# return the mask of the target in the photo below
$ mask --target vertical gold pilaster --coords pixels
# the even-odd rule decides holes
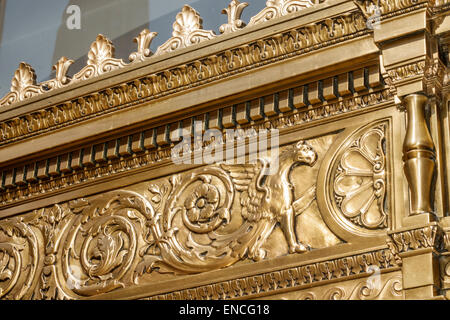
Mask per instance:
[[[410,215],[415,215],[425,213],[431,213],[432,209],[431,202],[431,195],[433,190],[432,183],[433,175],[435,168],[435,159],[434,144],[427,126],[425,116],[425,108],[428,98],[420,94],[410,94],[404,98],[408,121],[406,135],[403,146],[403,151],[404,169],[411,193],[411,202]]]

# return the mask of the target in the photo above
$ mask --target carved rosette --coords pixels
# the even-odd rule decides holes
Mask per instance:
[[[154,196],[150,199],[157,214],[151,225],[152,232],[146,240],[148,245],[140,252],[143,258],[136,270],[136,276],[141,275],[145,272],[152,272],[155,268],[177,273],[196,273],[220,268],[235,262],[236,258],[231,257],[231,248],[226,245],[214,247],[206,243],[213,241],[215,232],[222,226],[226,226],[231,220],[230,211],[234,196],[233,184],[223,170],[215,167],[208,167],[183,175],[173,175],[168,182],[161,185],[150,185],[149,190]]]
[[[297,12],[306,8],[313,6],[315,4],[309,0],[269,0],[266,2],[266,6],[263,10],[250,19],[249,26],[254,25],[284,16],[291,13]]]
[[[336,171],[336,176],[334,183],[335,200],[338,207],[345,217],[360,227],[372,229],[383,229],[387,227],[387,216],[385,208],[386,189],[385,154],[383,146],[385,138],[385,129],[386,125],[382,124],[366,132],[349,147],[343,154]]]
[[[324,220],[333,232],[346,241],[359,241],[368,237],[375,237],[384,235],[389,223],[387,199],[388,192],[387,187],[386,147],[387,133],[389,126],[389,121],[379,121],[360,128],[343,134],[325,159],[320,169],[317,188],[318,204]]]
[[[86,80],[123,67],[126,65],[121,59],[114,59],[114,51],[115,49],[111,41],[104,36],[99,34],[96,39],[91,45],[90,50],[88,54],[88,59],[87,64],[84,68],[74,75],[73,80],[74,81]]]
[[[177,14],[176,19],[173,25],[173,30],[172,37],[157,49],[155,55],[166,53],[193,45],[216,37],[213,31],[202,30],[202,20],[198,12],[190,6],[185,5],[180,13]]]

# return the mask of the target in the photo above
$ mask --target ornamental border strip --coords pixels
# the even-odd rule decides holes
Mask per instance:
[[[368,276],[372,273],[368,271],[368,267],[375,264],[380,270],[384,270],[395,269],[399,267],[389,249],[382,249],[364,253],[296,267],[269,272],[263,274],[247,276],[239,278],[206,285],[184,289],[166,293],[160,294],[140,299],[147,300],[216,300],[246,298],[268,294],[274,294],[282,290],[287,290],[295,288],[309,287],[314,284],[338,279],[342,281],[357,276]],[[359,272],[352,272],[353,269],[359,270]]]

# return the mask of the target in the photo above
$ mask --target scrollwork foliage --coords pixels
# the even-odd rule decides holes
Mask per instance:
[[[22,218],[14,218],[10,219],[6,219],[0,222],[0,299],[20,299],[30,297],[30,289],[33,285],[39,264],[40,253],[39,252],[39,240],[38,236],[33,228],[24,222]]]
[[[303,140],[295,145],[285,149],[280,156],[280,174],[262,179],[270,162],[261,158],[257,164],[241,165],[211,165],[187,173],[174,175],[166,182],[159,185],[150,185],[149,190],[153,195],[149,201],[145,196],[131,191],[112,191],[88,200],[80,199],[37,210],[21,218],[1,221],[0,229],[4,232],[1,239],[0,273],[3,295],[15,288],[22,290],[18,297],[25,295],[38,299],[74,299],[106,292],[122,287],[146,273],[155,271],[182,274],[198,273],[226,267],[245,258],[256,260],[265,258],[261,246],[273,230],[279,215],[293,215],[291,190],[282,186],[288,178],[291,167],[296,163],[314,165],[317,156],[314,150]],[[282,227],[292,252],[303,252],[304,248],[294,237],[292,227]],[[245,213],[235,210],[234,219],[239,224],[231,226],[231,208],[238,190]],[[297,202],[301,212],[313,201],[315,193],[309,192]],[[13,269],[29,259],[33,260],[30,277],[22,279],[26,275],[19,269]],[[254,211],[260,201],[260,212]],[[39,276],[33,276],[39,266]],[[239,179],[244,174],[248,179]],[[271,201],[272,194],[275,200]]]

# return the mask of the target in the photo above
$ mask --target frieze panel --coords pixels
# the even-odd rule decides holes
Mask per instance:
[[[127,287],[146,284],[183,275],[212,271],[237,265],[254,263],[287,255],[304,254],[312,250],[324,249],[346,242],[333,233],[323,218],[331,213],[319,210],[316,186],[320,168],[324,166],[323,160],[338,137],[349,142],[343,144],[341,165],[346,159],[355,156],[370,164],[360,176],[374,179],[371,185],[376,193],[375,185],[384,178],[380,172],[386,160],[380,146],[388,127],[381,124],[371,124],[357,131],[359,135],[344,133],[332,133],[306,141],[301,140],[281,148],[280,152],[258,157],[254,163],[240,164],[226,163],[212,164],[178,174],[131,186],[125,190],[112,191],[99,195],[58,204],[29,213],[0,221],[1,294],[3,298],[48,299],[75,299],[94,296]],[[378,249],[374,252],[320,262],[262,276],[260,285],[258,277],[231,283],[231,288],[255,281],[254,295],[287,287],[331,280],[369,272],[369,266],[376,265],[380,268],[396,268],[394,256],[389,249]],[[363,196],[355,207],[364,206],[367,200]],[[276,174],[268,174],[276,162]],[[229,298],[237,293],[223,296],[217,293],[217,297]],[[373,225],[360,225],[370,231]],[[297,280],[288,280],[295,272]],[[333,188],[333,178],[326,181]],[[22,271],[24,262],[30,267]]]

